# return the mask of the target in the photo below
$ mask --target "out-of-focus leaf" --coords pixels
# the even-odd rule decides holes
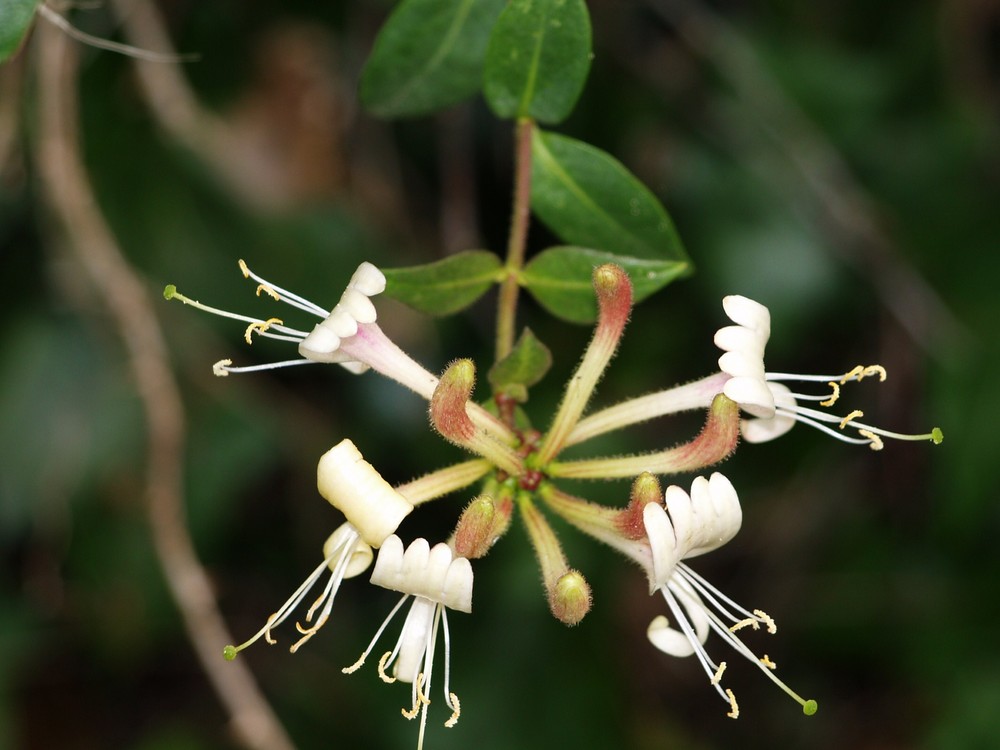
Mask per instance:
[[[618,161],[603,151],[580,141],[552,133],[536,131],[533,138],[532,209],[547,225],[567,243],[640,259],[677,261],[687,268],[688,258],[671,219],[658,199]]]
[[[0,64],[17,52],[33,20],[39,0],[0,0]]]
[[[633,285],[633,300],[639,302],[687,271],[688,263],[676,260],[655,260],[619,255],[587,248],[562,246],[547,249],[533,258],[524,268],[521,277],[522,283],[541,305],[554,315],[570,322],[587,323],[594,321],[597,315],[596,299],[592,284],[593,271],[596,266],[606,263],[617,263],[627,272]]]
[[[526,400],[528,388],[542,379],[552,365],[552,356],[550,350],[540,341],[535,336],[530,329],[526,328],[508,355],[493,365],[488,374],[488,378],[495,391],[508,393],[521,403]]]
[[[447,315],[468,307],[499,280],[500,259],[492,252],[471,249],[429,264],[410,267],[382,269],[387,281],[385,294],[423,312],[435,315]]]
[[[483,77],[484,94],[492,110],[501,118],[530,117],[545,123],[558,123],[570,114],[582,90],[589,71],[591,56],[591,28],[587,8],[583,0],[511,0],[500,15],[489,41]]]
[[[385,117],[394,117],[422,115],[453,104],[478,91],[481,82],[483,62],[491,29],[504,4],[504,0],[404,0],[392,13],[379,33],[361,79],[361,98],[366,107],[375,114]]]

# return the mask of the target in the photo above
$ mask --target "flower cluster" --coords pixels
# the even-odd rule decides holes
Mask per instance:
[[[412,696],[402,715],[420,719],[418,747],[423,745],[438,633],[444,634],[444,703],[451,712],[445,726],[453,726],[460,714],[460,702],[450,688],[450,636],[447,611],[472,612],[473,561],[487,554],[508,530],[514,513],[520,516],[537,557],[549,610],[566,625],[579,624],[593,605],[593,594],[583,573],[571,566],[545,513],[554,513],[585,534],[621,552],[645,570],[651,593],[662,596],[667,612],[651,621],[646,634],[654,647],[671,656],[695,656],[734,719],[740,714],[734,693],[722,685],[727,662],[710,657],[709,633],[751,662],[812,715],[817,703],[800,697],[777,678],[768,655],[759,656],[738,636],[741,629],[776,631],[775,621],[761,610],[739,606],[689,567],[686,560],[721,547],[735,536],[743,522],[739,498],[731,482],[719,472],[693,478],[688,489],[673,483],[663,489],[659,477],[702,473],[732,454],[742,436],[748,444],[777,439],[800,421],[844,441],[881,449],[886,438],[942,441],[938,428],[925,435],[900,435],[860,421],[860,410],[837,416],[827,410],[839,400],[841,386],[870,377],[887,378],[883,367],[862,365],[838,375],[800,376],[767,371],[763,360],[771,329],[768,308],[742,296],[725,297],[722,308],[732,324],[717,330],[714,341],[721,351],[717,371],[704,378],[587,413],[592,393],[616,351],[632,309],[632,283],[620,266],[597,266],[592,277],[599,311],[593,338],[567,384],[559,406],[545,431],[533,428],[503,393],[495,393],[496,413],[472,401],[477,369],[470,359],[455,360],[438,377],[413,360],[381,331],[371,298],[385,289],[385,276],[371,264],[361,264],[332,312],[257,277],[240,261],[244,275],[260,284],[256,290],[322,320],[309,332],[286,326],[281,319],[240,316],[202,305],[168,287],[165,296],[245,323],[248,344],[255,334],[297,343],[299,359],[240,368],[225,359],[214,367],[218,376],[305,363],[338,363],[356,372],[372,369],[425,398],[433,430],[474,456],[393,488],[347,438],[318,460],[318,492],[346,518],[325,543],[321,563],[253,638],[224,652],[229,659],[261,637],[273,644],[272,630],[288,619],[329,570],[323,589],[296,625],[301,637],[290,646],[295,651],[327,622],[342,581],[365,572],[374,560],[370,582],[403,594],[358,661],[343,671],[352,673],[363,664],[396,614],[410,600],[409,610],[396,644],[380,657],[377,670],[382,681],[409,683]],[[687,442],[641,454],[565,459],[565,449],[646,420],[690,410],[705,410],[705,427]],[[423,538],[405,545],[396,532],[416,506],[477,484],[482,488],[461,513],[451,537],[433,546]],[[563,491],[560,479],[632,479],[628,500],[618,507],[603,506]],[[830,390],[819,394],[793,392],[785,382],[821,383]]]

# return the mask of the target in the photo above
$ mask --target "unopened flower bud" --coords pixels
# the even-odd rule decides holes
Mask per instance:
[[[471,559],[475,559],[485,556],[496,542],[506,531],[509,526],[512,506],[508,501],[505,512],[489,495],[482,495],[472,500],[463,512],[456,527],[454,542],[456,554]]]
[[[599,326],[606,326],[620,334],[627,320],[632,307],[633,293],[631,281],[626,272],[620,266],[613,264],[604,264],[595,269],[593,275],[593,283],[599,307]]]
[[[579,571],[570,570],[560,577],[548,593],[549,603],[552,614],[561,622],[569,626],[577,625],[589,611],[592,603],[591,589],[585,578]]]
[[[454,362],[445,370],[433,394],[430,405],[430,416],[432,423],[441,435],[452,442],[463,443],[472,439],[476,429],[466,411],[466,404],[469,400],[475,383],[475,367],[471,360],[461,359]]]

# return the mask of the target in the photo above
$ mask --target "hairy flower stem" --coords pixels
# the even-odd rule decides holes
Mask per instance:
[[[550,463],[546,470],[549,476],[582,479],[606,479],[634,477],[644,472],[661,475],[697,471],[722,461],[732,453],[738,442],[740,421],[738,405],[723,394],[718,394],[713,401],[705,426],[699,435],[691,441],[677,447],[654,453],[646,454]]]
[[[519,287],[518,279],[524,260],[530,210],[531,174],[532,154],[531,147],[534,123],[530,118],[522,118],[517,121],[513,206],[505,269],[506,276],[500,286],[498,298],[496,353],[497,362],[506,356],[513,347]]]

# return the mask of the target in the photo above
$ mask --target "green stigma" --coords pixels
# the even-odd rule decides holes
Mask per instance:
[[[943,432],[939,427],[934,427],[931,433],[931,438],[932,442],[936,445],[943,443]]]
[[[163,291],[163,295],[166,300],[170,300],[176,295],[177,291],[176,286],[172,284],[167,284]]]
[[[818,709],[818,705],[816,701],[812,699],[803,702],[803,713],[808,716],[812,716],[816,713]]]
[[[226,661],[233,661],[236,657],[238,653],[238,649],[232,645],[226,645],[223,650],[223,656]],[[815,711],[815,708],[812,710]]]

